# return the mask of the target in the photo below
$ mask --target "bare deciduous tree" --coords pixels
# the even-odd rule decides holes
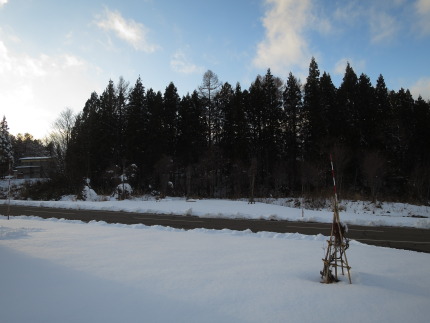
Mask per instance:
[[[216,94],[216,90],[221,86],[221,84],[218,78],[217,74],[216,74],[210,70],[209,70],[204,73],[203,77],[202,84],[199,88],[201,95],[211,101],[212,97]]]
[[[216,95],[218,89],[220,88],[221,84],[218,78],[217,74],[209,70],[204,73],[202,83],[199,87],[199,91],[201,95],[206,101],[206,111],[205,111],[207,123],[208,131],[208,142],[210,147],[212,145],[213,125],[214,121],[213,112],[214,114],[213,107],[213,102],[212,98]]]
[[[65,159],[67,148],[70,142],[72,130],[76,120],[76,116],[73,111],[69,108],[65,108],[60,114],[58,118],[54,122],[52,125],[52,131],[46,139],[47,143],[51,143],[53,147],[53,152],[57,158],[59,167],[61,171],[65,169]]]

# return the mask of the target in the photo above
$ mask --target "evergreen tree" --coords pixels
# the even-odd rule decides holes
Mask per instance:
[[[324,130],[321,134],[321,140],[326,148],[322,150],[328,151],[327,148],[331,146],[333,142],[337,140],[340,135],[339,124],[343,121],[339,113],[339,109],[337,103],[337,90],[332,81],[330,74],[324,72],[320,79],[320,99],[321,109],[322,123],[325,125]]]
[[[95,166],[97,169],[98,178],[105,178],[103,185],[103,189],[109,191],[112,189],[110,179],[114,176],[104,172],[110,171],[120,164],[119,142],[120,130],[117,118],[117,97],[115,87],[113,81],[110,79],[108,86],[101,95],[99,109],[97,112],[98,122],[96,125],[95,132],[96,137],[93,149],[95,153]]]
[[[408,185],[409,191],[414,199],[422,203],[428,203],[430,196],[430,150],[422,147],[430,147],[430,102],[425,102],[420,95],[415,102],[413,114],[413,120],[414,126],[411,141],[408,152],[409,159],[414,161],[413,162],[409,171]]]
[[[302,142],[300,135],[300,129],[302,104],[302,95],[300,87],[301,87],[300,82],[295,78],[291,72],[290,72],[283,95],[284,119],[284,144],[285,142],[284,152],[287,163],[286,171],[288,180],[288,185],[290,189],[295,190],[297,186],[297,181],[298,167],[297,162],[300,156],[300,142]]]
[[[177,89],[173,83],[171,82],[165,91],[163,99],[162,125],[163,131],[163,136],[166,143],[166,150],[164,154],[172,157],[176,155],[177,128],[178,119],[177,118],[180,102],[180,98],[177,92]]]
[[[234,92],[232,86],[226,81],[221,87],[214,99],[213,128],[213,140],[214,144],[222,147],[230,153],[230,149],[226,148],[231,144],[231,142],[233,135],[233,108]]]
[[[358,110],[358,101],[357,97],[358,89],[358,78],[348,61],[343,79],[343,80],[337,92],[338,106],[338,111],[340,118],[339,122],[336,126],[340,128],[340,134],[339,139],[340,143],[349,149],[352,156],[349,166],[350,168],[345,170],[345,181],[350,191],[355,191],[359,190],[361,184],[360,179],[360,164],[359,162],[360,134]]]
[[[407,152],[412,142],[413,135],[416,130],[416,126],[414,118],[414,101],[409,90],[404,90],[402,87],[397,93],[393,95],[392,107],[396,122],[394,125],[392,143],[393,144],[391,148],[396,154],[396,158],[399,163],[399,169],[402,174],[406,174],[410,168],[411,159]]]
[[[251,154],[260,162],[262,158],[263,142],[262,131],[263,133],[263,116],[264,94],[261,77],[257,77],[255,81],[251,85],[249,91],[249,99],[247,103],[246,113],[246,117],[249,123],[250,129],[250,146]]]
[[[116,151],[117,157],[115,162],[121,166],[122,173],[124,173],[126,165],[125,150],[125,135],[124,137],[126,126],[126,109],[128,105],[127,98],[128,100],[129,83],[125,81],[122,77],[120,77],[116,89],[115,119],[116,137],[115,149]]]
[[[48,156],[49,152],[46,147],[41,140],[35,139],[31,134],[27,133],[23,135],[19,133],[16,137],[11,135],[11,139],[13,154],[13,158],[14,162],[18,162],[20,158],[25,157],[37,157]]]
[[[415,165],[419,165],[430,164],[430,153],[429,149],[422,149],[425,147],[430,147],[430,105],[423,100],[420,95],[417,100],[414,102],[414,106],[412,114],[413,133],[412,131],[409,147],[409,159],[413,159]]]
[[[359,139],[359,128],[356,103],[357,103],[357,83],[358,81],[357,76],[348,61],[343,80],[337,93],[338,103],[338,112],[341,118],[339,124],[335,125],[340,128],[340,139],[350,145],[354,149],[358,147]]]
[[[374,94],[374,103],[375,109],[374,118],[374,123],[376,127],[375,146],[378,149],[385,151],[389,150],[388,142],[390,126],[393,120],[393,116],[388,95],[388,92],[383,76],[379,74],[376,84]]]
[[[243,162],[247,161],[249,157],[249,144],[248,140],[249,136],[249,127],[248,122],[246,118],[246,105],[248,98],[248,92],[246,91],[243,92],[239,83],[237,83],[234,94],[232,106],[231,121],[232,144],[231,159],[234,160],[239,160]]]
[[[249,135],[248,123],[246,119],[245,108],[248,92],[243,93],[238,82],[235,89],[231,89],[229,102],[226,106],[222,142],[221,142],[224,155],[227,162],[227,169],[225,174],[229,196],[236,197],[240,197],[242,192],[249,191],[249,181],[247,173],[249,168],[249,155],[248,151],[249,147],[248,139]]]
[[[7,122],[5,116],[3,116],[3,118],[1,122],[0,123],[0,175],[6,174],[9,168],[9,167],[13,162],[13,153],[11,141],[11,137],[9,133],[9,130]]]
[[[167,149],[167,143],[163,131],[163,97],[160,91],[155,92],[151,87],[146,94],[149,118],[148,119],[148,140],[147,153],[145,157],[146,168],[149,176],[151,171],[152,173],[153,168],[157,161],[161,159],[164,154],[165,156]]]
[[[318,66],[313,56],[309,68],[309,73],[304,87],[303,106],[303,117],[304,127],[303,131],[305,145],[304,150],[306,157],[309,161],[315,161],[319,159],[320,145],[320,140],[326,126],[323,122],[321,107],[320,80],[320,73]]]
[[[372,150],[378,145],[375,142],[377,136],[376,132],[379,126],[379,125],[375,123],[377,119],[376,115],[377,111],[375,105],[375,96],[374,89],[371,84],[370,79],[368,76],[362,73],[358,79],[357,88],[357,103],[356,103],[359,138],[359,147]]]
[[[196,163],[202,155],[205,148],[206,139],[203,118],[203,103],[196,90],[194,91],[191,96],[188,94],[181,100],[178,113],[178,139],[177,150],[178,156],[181,161],[183,168]]]
[[[263,103],[262,139],[263,149],[263,158],[262,162],[263,166],[263,174],[271,175],[275,165],[280,160],[281,154],[281,129],[280,124],[282,116],[282,91],[281,89],[282,83],[272,75],[269,68],[264,78],[263,87],[264,98]]]
[[[66,151],[66,173],[70,181],[72,181],[72,185],[79,186],[81,185],[80,179],[84,177],[91,179],[94,187],[101,185],[100,171],[99,166],[99,160],[97,154],[99,142],[98,136],[100,135],[99,129],[100,125],[98,121],[98,114],[100,110],[100,101],[97,93],[93,92],[90,97],[86,102],[82,112],[78,114],[71,132],[70,141]]]
[[[125,157],[130,164],[136,164],[139,170],[139,174],[143,174],[143,166],[148,143],[147,139],[148,135],[148,119],[149,117],[145,89],[139,76],[134,86],[130,91],[128,98],[128,102],[126,112],[126,124],[124,137],[125,145]],[[139,184],[141,179],[137,180]]]

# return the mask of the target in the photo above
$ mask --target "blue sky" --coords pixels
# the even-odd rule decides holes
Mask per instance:
[[[285,80],[290,72],[305,82],[311,57],[315,57],[321,71],[329,72],[336,86],[340,84],[348,60],[357,74],[366,73],[374,84],[379,74],[383,75],[389,89],[409,88],[416,98],[420,93],[426,100],[430,99],[430,0],[354,0],[334,1],[312,0],[180,0],[101,1],[19,0],[0,0],[0,114],[6,116],[12,134],[28,132],[40,139],[49,133],[52,123],[65,108],[69,107],[76,112],[80,112],[93,91],[102,92],[111,78],[115,83],[121,75],[132,86],[140,74],[145,87],[163,91],[173,81],[181,95],[191,92],[201,84],[203,72],[211,68],[222,82],[239,83],[246,89],[258,74],[264,74],[269,67],[273,74]]]

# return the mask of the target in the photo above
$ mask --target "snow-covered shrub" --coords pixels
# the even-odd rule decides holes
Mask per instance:
[[[99,198],[97,194],[93,189],[88,186],[84,186],[84,187],[81,194],[82,194],[82,199],[86,201],[98,201]]]
[[[122,183],[118,185],[117,186],[112,196],[116,199],[126,199],[130,197],[132,195],[133,191],[131,185],[128,183]]]
[[[90,180],[89,178],[85,178],[84,181],[84,186],[79,197],[80,198],[85,201],[98,201],[99,199],[99,197],[95,191],[91,188],[90,184]]]

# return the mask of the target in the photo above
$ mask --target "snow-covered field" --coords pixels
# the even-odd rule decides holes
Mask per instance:
[[[407,322],[428,322],[430,315],[430,254],[369,246],[352,241],[347,253],[351,271],[352,285],[344,275],[339,283],[328,285],[319,283],[327,237],[290,234],[240,232],[227,230],[218,231],[201,229],[186,231],[169,228],[73,221],[51,219],[45,220],[35,217],[13,217],[9,220],[0,215],[0,322],[89,322],[96,323],[119,322]],[[69,208],[141,211],[187,215],[259,218],[273,218],[330,222],[333,216],[328,209],[319,211],[287,207],[287,199],[249,205],[245,201],[199,200],[192,202],[172,198],[160,201],[137,199],[130,201],[85,202],[68,200],[55,202],[11,201],[12,204],[38,205]],[[398,225],[429,228],[428,208],[393,204],[384,204],[373,209],[371,204],[346,202],[340,218],[346,222],[370,225]]]
[[[185,231],[159,227],[112,225],[94,222],[87,224],[75,221],[51,220],[23,217],[7,220],[3,217],[0,221],[0,253],[1,257],[0,276],[0,322],[205,322],[427,322],[430,314],[430,255],[421,253],[368,246],[353,242],[347,252],[352,271],[352,285],[342,276],[340,283],[329,285],[319,283],[325,244],[324,236],[305,236],[297,234],[282,234],[199,230]]]

